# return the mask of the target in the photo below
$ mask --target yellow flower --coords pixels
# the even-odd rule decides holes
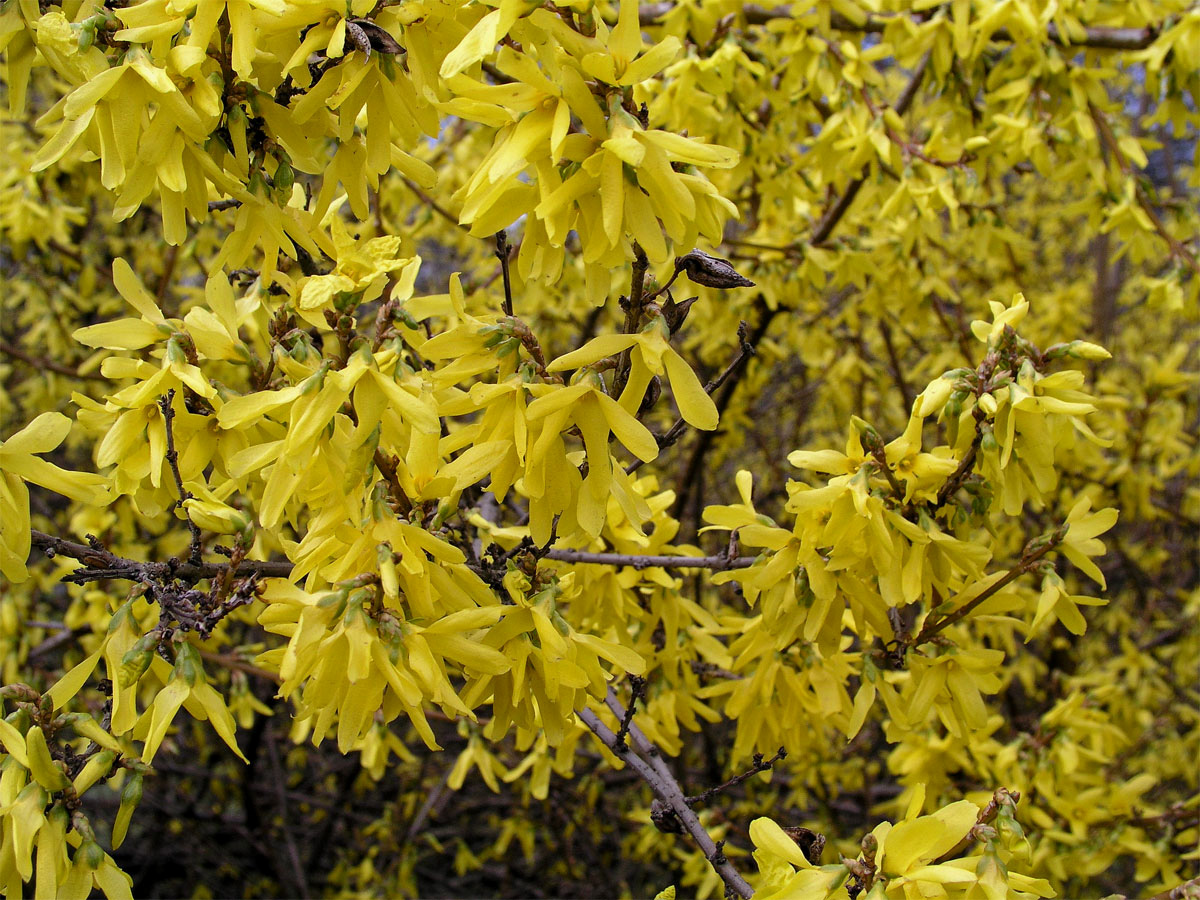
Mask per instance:
[[[31,545],[28,481],[70,498],[94,506],[108,503],[107,480],[98,475],[65,470],[36,456],[57,449],[71,429],[71,421],[61,413],[48,412],[40,415],[6,441],[0,441],[0,573],[14,583],[26,580],[28,576],[26,565]]]
[[[553,386],[527,406],[526,417],[531,424],[540,422],[541,426],[535,437],[531,431],[524,485],[531,497],[545,497],[546,491],[545,474],[549,455],[558,456],[562,452],[560,435],[573,421],[582,434],[589,471],[579,490],[576,513],[577,524],[587,535],[596,536],[603,525],[608,497],[615,490],[626,490],[628,481],[619,465],[615,467],[609,448],[609,434],[615,435],[627,449],[644,461],[653,460],[658,454],[658,445],[650,431],[620,404],[608,397],[597,383],[598,376],[585,376],[568,387]]]
[[[189,714],[198,719],[207,719],[221,738],[240,759],[247,761],[238,747],[234,734],[236,726],[232,716],[221,695],[207,682],[198,650],[187,642],[178,645],[176,661],[166,684],[157,694],[135,727],[135,733],[141,735],[141,729],[145,728],[142,761],[148,763],[153,760],[180,706],[187,705]]]
[[[404,258],[397,256],[402,238],[392,235],[359,240],[348,233],[340,217],[332,219],[331,234],[336,252],[336,267],[333,273],[306,277],[301,283],[297,310],[305,320],[318,327],[328,327],[323,311],[332,309],[339,294],[361,294],[355,298],[358,303],[366,303],[377,299],[386,282],[385,275],[397,269],[403,270],[392,295],[397,300],[406,299],[411,293],[421,261],[420,257]]]
[[[1003,333],[1006,326],[1014,328],[1023,320],[1028,312],[1029,304],[1022,293],[1016,293],[1008,307],[997,301],[990,301],[989,305],[991,309],[993,322],[989,323],[982,320],[976,320],[971,323],[972,334],[980,341],[993,345]]]
[[[659,315],[642,332],[635,334],[608,334],[595,338],[577,350],[555,359],[547,368],[552,372],[582,368],[632,348],[630,376],[620,398],[620,406],[632,415],[637,412],[653,377],[667,374],[681,417],[697,428],[712,430],[718,426],[718,414],[712,399],[704,390],[693,370],[670,345],[665,322]]]

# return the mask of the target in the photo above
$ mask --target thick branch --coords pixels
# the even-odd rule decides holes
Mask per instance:
[[[1195,896],[1195,892],[1200,891],[1200,877],[1198,877],[1182,883],[1171,889],[1159,893],[1150,898],[1150,900],[1185,900]]]
[[[84,567],[66,576],[73,582],[82,583],[90,580],[117,579],[136,581],[167,577],[172,577],[187,581],[195,581],[222,576],[229,565],[207,563],[195,564],[188,562],[165,563],[157,562],[140,562],[117,556],[101,547],[84,545],[47,534],[33,529],[31,533],[32,546],[43,551],[49,556],[65,556],[82,562]],[[287,561],[247,561],[240,562],[235,571],[237,575],[251,575],[256,573],[262,577],[287,577],[292,571],[292,563]]]
[[[85,566],[66,576],[72,582],[82,583],[93,580],[120,579],[138,582],[171,577],[186,581],[196,581],[223,576],[230,567],[226,564],[179,562],[141,562],[117,556],[101,547],[81,544],[33,530],[32,546],[51,556],[63,556],[81,561]],[[731,557],[722,555],[698,557],[605,553],[552,549],[545,554],[545,558],[562,562],[632,567],[639,570],[656,567],[669,569],[700,568],[723,570],[747,568],[754,563],[756,557]],[[235,574],[241,576],[257,574],[261,577],[289,577],[294,565],[288,561],[261,561],[245,560],[236,565]]]
[[[616,734],[590,709],[578,710],[577,715],[610,750],[627,764],[649,785],[656,795],[674,814],[702,851],[730,890],[746,900],[754,895],[753,889],[726,858],[720,848],[707,832],[695,812],[688,804],[679,785],[670,774],[649,763],[636,752],[617,740]],[[635,745],[641,743],[635,738]]]

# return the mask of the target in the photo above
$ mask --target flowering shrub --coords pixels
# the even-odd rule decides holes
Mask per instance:
[[[0,881],[7,897],[166,894],[289,896],[525,895],[807,898],[1013,898],[1199,892],[1196,744],[1200,737],[1197,406],[1200,10],[1185,0],[728,3],[212,0],[3,2],[0,15],[7,109],[2,120],[3,442],[0,446],[0,641],[5,648],[0,729]]]

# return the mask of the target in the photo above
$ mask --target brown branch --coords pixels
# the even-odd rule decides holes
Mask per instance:
[[[640,324],[645,302],[645,278],[649,264],[647,256],[639,244],[634,241],[633,248],[635,256],[632,268],[630,294],[628,298],[622,298],[622,306],[625,312],[623,332],[627,334],[635,334]],[[619,397],[627,383],[631,367],[631,350],[626,350],[621,353],[617,369],[613,381],[613,395]]]
[[[282,684],[282,676],[276,673],[249,663],[231,654],[223,654],[198,648],[200,656],[204,660],[229,670],[238,671],[275,684]]]
[[[973,598],[951,613],[934,622],[926,622],[921,631],[909,642],[909,646],[917,646],[930,640],[948,627],[960,621],[980,606],[983,602],[997,593],[1021,576],[1033,570],[1037,562],[1047,553],[1061,544],[1067,533],[1065,523],[1053,532],[1033,539],[1027,544],[1020,559],[1004,576]]]
[[[1190,900],[1200,893],[1200,877],[1198,877],[1182,883],[1168,890],[1159,893],[1152,896],[1149,900]]]
[[[551,549],[545,553],[543,558],[561,562],[621,566],[628,566],[640,571],[649,568],[665,568],[669,569],[700,568],[719,571],[746,568],[754,564],[758,557],[732,557],[724,555],[692,557],[657,555],[640,555],[559,549]]]
[[[982,435],[977,431],[971,445],[956,469],[939,490],[935,502],[935,507],[942,507],[946,502],[962,484],[973,468],[980,444]]]
[[[71,378],[104,381],[108,381],[104,376],[98,373],[92,373],[84,374],[69,366],[46,358],[35,357],[16,346],[0,339],[0,354],[19,360],[37,369],[48,370]]]
[[[904,404],[905,413],[912,411],[913,393],[905,378],[893,337],[891,329],[885,318],[881,316],[878,323],[884,342],[897,386],[901,392]]]
[[[174,504],[173,509],[183,509],[191,537],[188,560],[191,564],[199,564],[201,560],[202,537],[199,527],[191,520],[189,511],[184,507],[185,501],[193,498],[192,493],[185,489],[178,464],[178,452],[176,448],[173,426],[175,414],[172,403],[176,393],[174,388],[167,390],[166,395],[160,398],[158,404],[163,415],[166,438],[166,449],[165,456],[179,492],[179,500]]]
[[[721,844],[714,841],[689,805],[677,781],[661,761],[657,750],[634,725],[629,731],[634,740],[636,750],[617,742],[617,735],[591,710],[586,708],[576,712],[579,717],[604,745],[627,764],[647,783],[658,798],[692,837],[725,884],[728,891],[747,900],[753,896],[754,890],[724,855]]]
[[[63,556],[81,561],[84,566],[67,574],[63,580],[78,583],[109,579],[149,582],[166,578],[194,581],[223,577],[230,567],[226,564],[183,562],[141,562],[118,556],[96,544],[90,546],[31,530],[32,546],[52,557]],[[642,555],[588,552],[573,550],[550,549],[543,558],[570,563],[627,566],[640,570],[653,567],[670,569],[703,568],[719,571],[746,568],[754,564],[756,557],[731,557],[723,555],[699,557]],[[233,570],[237,576],[257,575],[264,578],[289,578],[293,567],[292,562],[243,560]]]
[[[629,733],[636,710],[637,701],[645,697],[647,683],[645,678],[638,676],[630,675],[631,695],[630,703],[621,717],[620,727],[615,736],[615,742],[623,748],[626,744],[626,738]]]
[[[1002,807],[1006,806],[1013,811],[1021,798],[1020,791],[998,788],[983,809],[978,813],[976,823],[960,841],[950,850],[938,857],[933,863],[936,864],[957,858],[973,843],[986,838],[986,831],[980,826],[988,826],[994,822]]]
[[[700,794],[687,797],[686,801],[691,806],[707,802],[720,792],[736,786],[757,774],[771,769],[775,763],[787,757],[786,748],[780,747],[776,754],[769,759],[765,759],[762,753],[754,753],[752,764],[750,769],[731,778],[722,784],[709,789]]]
[[[156,290],[156,302],[159,308],[163,310],[166,294],[175,270],[179,255],[179,245],[170,245],[165,252],[164,267],[158,282]]]
[[[699,473],[718,431],[703,431],[698,434],[698,439],[677,487],[677,498],[671,516],[681,521],[692,491],[696,489]],[[785,310],[780,305],[772,309],[767,304],[764,297],[760,293],[754,305],[759,312],[759,320],[754,331],[747,340],[750,345],[757,347],[776,316]],[[715,402],[719,416],[723,415],[729,405],[741,379],[748,370],[749,366],[739,366],[731,375],[720,391]]]
[[[844,216],[866,179],[866,174],[854,178],[822,218],[807,241],[809,245],[818,246],[824,243]],[[902,116],[907,112],[915,98],[917,92],[926,72],[931,55],[927,52],[917,65],[894,107],[896,113]]]
[[[496,249],[495,253],[500,263],[502,273],[504,293],[503,308],[504,314],[510,318],[514,316],[510,270],[509,266],[510,260],[510,248],[508,243],[506,230],[502,229],[495,234]]]
[[[84,545],[35,530],[31,530],[31,546],[44,551],[48,557],[63,556],[81,561],[85,566],[68,574],[64,579],[76,583],[106,579],[116,579],[140,582],[171,577],[186,581],[194,581],[219,577],[230,567],[225,564],[178,562],[140,562],[117,556],[98,545]],[[261,577],[289,577],[294,564],[287,561],[246,561],[240,562],[235,570],[237,575],[251,575],[256,573]]]
[[[402,176],[401,179],[408,189],[418,197],[422,202],[455,226],[465,232],[470,230],[459,222],[458,217],[443,207],[434,199],[408,178]]]

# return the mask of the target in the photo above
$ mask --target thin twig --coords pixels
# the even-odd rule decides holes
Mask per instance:
[[[769,759],[764,759],[763,753],[754,753],[752,767],[745,772],[735,776],[722,784],[709,789],[700,794],[687,797],[686,800],[689,806],[693,806],[707,802],[720,792],[736,786],[757,774],[771,769],[775,763],[787,757],[786,748],[780,747],[776,754]]]
[[[703,462],[718,432],[714,430],[700,432],[683,474],[677,484],[677,498],[670,515],[681,521],[693,492],[699,490]],[[769,307],[761,293],[754,303],[760,317],[754,331],[746,340],[753,348],[758,346],[775,317],[786,310],[782,306]],[[732,371],[717,395],[715,403],[719,416],[723,415],[730,403],[742,378],[749,369],[749,365],[741,365]]]
[[[84,374],[69,366],[50,359],[35,357],[16,346],[0,339],[0,354],[20,360],[37,369],[48,370],[71,378],[105,381],[109,380],[99,373],[92,373]]]
[[[193,499],[193,494],[185,489],[178,465],[178,457],[173,430],[173,424],[175,413],[172,404],[176,392],[172,387],[159,401],[159,406],[163,416],[167,447],[165,456],[175,481],[180,497],[172,509],[183,509],[191,536],[188,561],[193,564],[200,564],[202,560],[202,538],[200,528],[190,519],[190,514],[184,505],[186,500]]]
[[[1036,564],[1045,554],[1059,546],[1066,536],[1066,525],[1059,527],[1055,532],[1035,538],[1028,543],[1019,561],[1002,577],[973,598],[951,613],[934,622],[926,622],[921,631],[911,641],[910,646],[917,646],[930,640],[948,627],[960,621],[981,605],[986,600],[994,595],[1021,576],[1033,570]]]
[[[627,300],[622,303],[625,313],[623,332],[627,334],[635,334],[640,324],[645,301],[644,285],[649,263],[647,256],[639,244],[635,242],[633,246],[635,256],[632,268],[630,294]],[[619,362],[613,383],[613,395],[619,397],[627,382],[631,366],[631,350],[626,350],[621,353]]]
[[[509,262],[510,248],[507,241],[507,231],[503,229],[495,234],[496,247],[495,254],[500,262],[503,280],[504,295],[503,306],[504,314],[510,318],[514,316],[514,312]]]
[[[401,179],[408,189],[418,197],[422,202],[455,226],[465,232],[470,230],[459,222],[458,217],[443,207],[434,199],[408,178],[402,176]]]
[[[286,789],[286,777],[274,737],[268,733],[267,738],[267,748],[272,770],[272,779],[279,810],[280,824],[292,876],[295,880],[300,898],[308,898],[310,894],[304,868],[301,863],[300,855],[294,838],[289,827],[290,817]]]
[[[755,347],[747,339],[747,322],[741,321],[738,328],[739,350],[724,371],[715,379],[705,385],[705,392],[710,396],[721,387],[734,372],[751,356],[755,354]],[[681,415],[666,433],[656,439],[660,451],[674,445],[682,435],[687,425],[686,421]],[[633,474],[646,463],[640,459],[636,459],[625,468],[626,474]]]
[[[1162,25],[1138,28],[1094,26],[1084,27],[1084,39],[1076,41],[1060,31],[1055,23],[1047,23],[1045,35],[1047,41],[1062,46],[1117,50],[1138,50],[1148,48],[1161,33]],[[837,12],[831,12],[830,27],[838,31],[880,34],[904,14],[868,14],[865,19],[856,22]],[[790,6],[779,6],[768,9],[754,4],[746,4],[741,11],[748,25],[763,25],[775,19],[791,19],[794,14]],[[639,18],[643,24],[654,24],[676,5],[670,2],[643,4],[639,9]],[[990,34],[990,40],[997,42],[1012,42],[1025,39],[1014,35],[1008,28],[1001,27]]]
[[[882,315],[877,321],[882,335],[897,386],[902,394],[905,413],[911,411],[913,400],[913,393],[904,375],[890,326]]]
[[[229,670],[236,671],[276,684],[281,684],[283,679],[279,674],[254,665],[231,654],[225,654],[199,649],[199,653],[202,659]]]
[[[631,687],[631,696],[630,701],[621,720],[621,724],[615,737],[617,745],[624,746],[635,714],[637,701],[644,698],[647,683],[644,678],[634,675],[630,675],[629,680]]]
[[[156,289],[156,303],[161,310],[164,306],[165,299],[179,256],[179,245],[169,245],[164,255],[164,267]]]
[[[807,241],[809,245],[818,246],[824,243],[848,210],[855,197],[867,179],[865,174],[853,180],[838,199],[822,218]],[[931,55],[927,52],[917,65],[894,107],[896,113],[901,116],[907,112],[913,101],[926,72]]]
[[[1123,151],[1105,116],[1090,100],[1087,108],[1104,144],[1113,155],[1124,175],[1133,180],[1136,198],[1139,206],[1150,220],[1155,230],[1168,245],[1172,254],[1192,269],[1196,274],[1200,274],[1200,264],[1188,248],[1170,233],[1139,180],[1133,166]]]

